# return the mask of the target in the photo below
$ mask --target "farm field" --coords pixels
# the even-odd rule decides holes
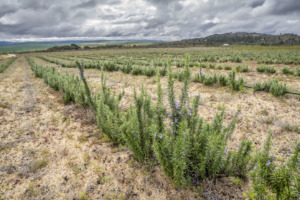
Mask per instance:
[[[274,166],[273,170],[292,162],[291,157],[295,158],[291,189],[294,193],[292,199],[297,199],[297,187],[299,171],[299,153],[300,128],[300,49],[274,49],[195,48],[177,49],[134,49],[41,53],[17,55],[17,59],[0,75],[0,186],[0,199],[175,199],[244,199],[253,193],[255,170],[265,170],[266,166]],[[185,148],[194,148],[204,140],[192,138],[199,128],[203,138],[207,137],[204,157],[212,160],[206,161],[194,157],[193,151]],[[271,141],[270,150],[265,161],[255,161],[256,153],[262,151],[270,133]],[[263,182],[270,198],[277,197],[274,188]],[[204,163],[203,174],[197,167],[200,161]],[[204,124],[201,129],[201,118],[212,125]],[[226,114],[215,117],[216,113],[222,113],[222,109]],[[0,66],[9,60],[0,60]],[[173,161],[168,163],[164,156]],[[84,73],[77,68],[84,67]],[[215,171],[209,170],[216,165]],[[235,129],[230,126],[235,123]],[[216,149],[210,152],[210,148]]]

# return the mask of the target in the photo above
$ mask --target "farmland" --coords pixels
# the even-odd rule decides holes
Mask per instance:
[[[0,156],[0,199],[71,199],[222,199],[269,198],[283,198],[298,199],[299,195],[300,88],[300,49],[292,47],[272,48],[249,47],[146,49],[122,49],[43,53],[31,53],[18,55],[16,60],[2,59],[0,63],[4,70],[0,75]]]

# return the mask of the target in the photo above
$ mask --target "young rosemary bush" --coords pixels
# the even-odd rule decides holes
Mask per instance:
[[[223,68],[226,70],[232,70],[232,67],[228,65],[227,65]]]
[[[287,88],[286,84],[284,84],[277,81],[279,80],[272,80],[261,83],[259,82],[257,82],[253,87],[254,91],[264,91],[269,92],[273,95],[277,97],[282,96],[286,93],[287,89]]]
[[[123,117],[122,121],[123,123],[121,127],[122,134],[125,141],[129,148],[133,153],[136,158],[141,162],[145,162],[148,159],[152,157],[153,153],[152,149],[153,137],[154,123],[155,125],[154,113],[151,102],[151,98],[143,88],[139,97],[134,89],[134,94],[135,108],[131,107]]]
[[[282,69],[282,73],[286,75],[293,75],[294,73],[294,71],[288,67],[286,66],[285,65]]]
[[[267,66],[263,65],[260,66],[255,69],[259,72],[264,73],[276,73],[276,71],[274,67]]]
[[[97,105],[98,110],[97,111],[97,124],[98,126],[109,139],[116,144],[122,144],[125,142],[122,136],[122,133],[120,127],[122,123],[121,116],[121,114],[119,110],[119,103],[124,94],[124,92],[118,94],[118,96],[115,96],[115,94],[111,94],[110,87],[109,89],[106,85],[106,80],[103,72],[102,71],[101,78],[101,93],[98,98]]]
[[[233,72],[229,73],[228,78],[228,86],[233,90],[238,91],[242,90],[244,83],[244,79],[240,77],[237,81],[235,78],[236,74],[235,71],[231,71]]]
[[[276,159],[272,154],[271,157],[269,153],[271,146],[271,132],[266,141],[263,149],[255,156],[253,165],[255,165],[251,173],[250,173],[253,183],[252,189],[245,196],[254,199],[299,199],[300,197],[300,143],[296,142],[293,154],[285,163],[276,164]]]
[[[127,64],[120,68],[120,69],[123,73],[130,74],[133,68],[131,63],[128,62]]]
[[[248,72],[249,72],[249,70],[248,66],[243,66],[239,65],[236,67],[236,71],[239,72],[245,72],[243,73]]]
[[[297,66],[295,73],[296,76],[300,76],[300,68],[298,67]]]
[[[0,73],[3,73],[5,69],[6,69],[15,61],[17,57],[13,57],[11,58],[5,63],[0,66]]]
[[[144,75],[148,76],[146,77],[151,77],[156,75],[156,69],[153,67],[145,67],[144,70]]]
[[[226,127],[222,126],[225,117],[224,108],[221,113],[217,113],[212,123],[205,122],[198,114],[198,108],[200,101],[200,96],[196,95],[190,103],[188,89],[190,81],[190,72],[187,64],[183,72],[184,76],[184,83],[179,100],[176,100],[174,89],[173,73],[169,71],[168,88],[168,95],[170,110],[168,117],[170,122],[170,127],[155,125],[154,143],[153,147],[156,156],[166,175],[172,178],[177,185],[186,186],[190,184],[206,178],[215,178],[221,174],[245,175],[248,169],[250,158],[251,146],[251,142],[247,141],[243,141],[237,151],[227,151],[226,147],[228,139],[234,130],[237,116],[236,114],[230,124]]]
[[[118,65],[114,62],[109,61],[107,62],[102,63],[102,66],[101,66],[104,71],[110,71],[108,72],[118,71],[119,69]]]
[[[140,67],[136,67],[136,66],[132,68],[131,74],[134,75],[143,75],[144,73],[143,69]]]

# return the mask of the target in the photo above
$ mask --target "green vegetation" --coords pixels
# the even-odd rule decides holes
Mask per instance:
[[[5,63],[0,66],[0,73],[3,73],[5,69],[6,69],[15,61],[17,57],[13,57],[11,58]]]
[[[172,71],[172,59],[166,59],[168,80],[167,91],[168,102],[166,106],[162,102],[164,95],[160,81],[160,76],[157,70],[157,103],[153,104],[150,96],[144,88],[139,94],[134,90],[134,102],[129,109],[120,111],[119,106],[120,100],[124,94],[123,92],[117,95],[111,93],[105,82],[105,77],[102,73],[101,90],[96,93],[92,93],[86,81],[84,70],[85,63],[75,63],[79,70],[79,77],[66,73],[62,73],[53,67],[38,66],[29,56],[27,59],[33,71],[55,90],[61,90],[64,94],[64,98],[90,108],[96,113],[99,128],[116,144],[126,145],[132,152],[137,161],[144,163],[159,163],[165,174],[173,180],[175,184],[182,188],[206,179],[215,179],[221,176],[230,176],[235,177],[235,184],[240,184],[239,178],[243,178],[250,173],[253,183],[253,187],[245,196],[254,199],[296,199],[300,197],[299,162],[299,143],[297,143],[293,154],[286,163],[277,164],[272,156],[269,156],[271,134],[268,136],[264,149],[254,154],[251,140],[242,140],[235,150],[227,150],[227,145],[234,130],[240,110],[233,114],[230,122],[226,126],[222,124],[226,116],[223,107],[211,122],[205,120],[198,112],[198,108],[201,101],[200,94],[190,98],[188,89],[192,80],[206,81],[221,85],[227,85],[234,90],[241,90],[244,82],[242,78],[236,79],[236,71],[231,71],[227,77],[223,75],[205,76],[200,73],[193,79],[190,71],[191,57],[187,56],[185,61],[184,68],[179,74]],[[287,86],[280,84],[277,80],[255,85],[256,90],[268,90],[275,96],[283,95]],[[175,76],[183,82],[179,97],[175,96],[174,81]],[[103,71],[105,65],[107,70],[117,68],[118,59],[114,64],[98,64]],[[127,61],[124,71],[128,72],[131,68]]]
[[[260,66],[255,69],[259,72],[264,73],[272,73],[272,74],[276,73],[276,71],[274,67],[267,66],[263,65]]]

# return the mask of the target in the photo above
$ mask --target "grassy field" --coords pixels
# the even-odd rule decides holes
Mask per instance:
[[[261,178],[259,173],[268,174],[277,180],[274,174],[288,169],[291,173],[289,190],[297,191],[295,184],[299,178],[300,161],[299,154],[294,154],[296,141],[300,141],[300,96],[285,92],[300,93],[300,51],[299,47],[283,48],[247,47],[201,48],[180,49],[146,49],[83,51],[56,53],[32,53],[18,56],[17,60],[0,75],[0,156],[0,199],[161,199],[243,199],[258,195],[252,187],[260,183],[266,190],[265,196],[274,199],[287,194],[281,191],[280,195],[276,194],[276,190]],[[210,128],[203,128],[201,137],[207,137],[206,149],[215,148],[217,151],[209,151],[196,159],[187,135],[193,136],[193,123],[190,119],[197,119],[212,124]],[[272,131],[270,150],[264,161],[258,156],[268,138],[268,131]],[[225,130],[235,120],[235,129],[226,140],[220,139],[222,134],[227,137]],[[218,129],[216,113],[221,113],[224,108],[226,115],[219,121],[224,123],[224,128]],[[257,89],[257,84],[277,80],[271,88]],[[202,178],[194,168],[201,161],[206,167]],[[251,142],[249,153],[246,148],[239,151],[244,141]],[[143,117],[139,118],[137,102],[143,102],[141,108]],[[170,76],[174,78],[174,93],[170,92]],[[84,73],[80,73],[76,61],[80,62],[85,68]],[[172,105],[170,93],[175,96],[175,102],[186,102]],[[139,151],[151,142],[148,153]],[[163,119],[163,130],[159,129],[158,117]],[[147,135],[145,143],[138,143],[141,139],[142,133]],[[167,154],[169,149],[173,149],[167,159],[163,160],[163,153]],[[220,163],[225,163],[227,158],[231,164],[227,169]],[[276,72],[261,71],[260,68],[272,68]],[[110,92],[104,89],[103,75],[106,77],[106,86]],[[107,115],[108,127],[101,121]],[[119,101],[112,94],[123,94]],[[295,193],[289,199],[297,199],[299,194]],[[90,89],[91,95],[87,92],[84,80]],[[152,106],[147,111],[147,98]],[[209,170],[217,165],[215,174]],[[212,130],[221,132],[215,137]],[[291,168],[293,155],[296,164]],[[162,153],[158,148],[168,147]],[[281,188],[287,188],[280,179]],[[197,144],[204,141],[198,139],[193,143]],[[202,156],[212,161],[202,161]],[[233,158],[229,158],[228,152],[232,152]],[[156,78],[159,70],[161,79]],[[103,101],[110,94],[108,102]],[[138,95],[148,93],[143,98]],[[168,172],[170,165],[174,171]],[[172,161],[167,167],[168,159]],[[220,141],[215,144],[209,141]],[[72,82],[78,84],[71,87]],[[181,89],[188,85],[187,90]],[[161,88],[161,94],[157,91]],[[175,108],[179,104],[180,109]]]

